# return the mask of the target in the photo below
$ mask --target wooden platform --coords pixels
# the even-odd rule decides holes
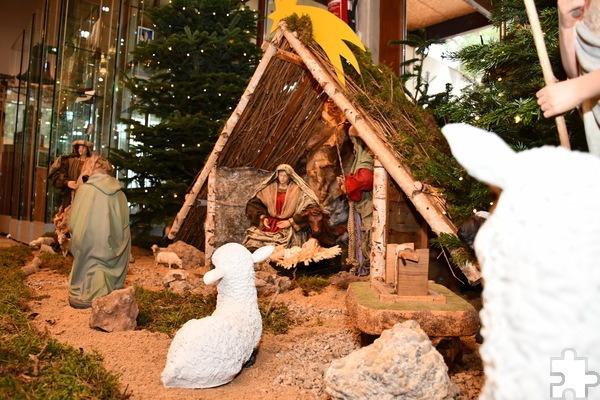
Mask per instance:
[[[391,328],[397,323],[409,320],[416,320],[428,336],[433,337],[471,336],[477,333],[480,327],[479,315],[472,305],[442,285],[429,282],[430,291],[444,297],[446,301],[442,303],[430,301],[403,301],[399,299],[393,302],[383,301],[380,297],[381,292],[368,282],[356,282],[349,285],[346,297],[346,303],[349,315],[357,329],[367,334],[374,335],[380,335],[383,330]]]

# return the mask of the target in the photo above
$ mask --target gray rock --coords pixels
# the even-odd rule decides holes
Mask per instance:
[[[175,269],[177,270],[169,270],[165,275],[163,279],[163,283],[165,287],[169,287],[172,282],[179,281],[183,281],[187,280],[189,275],[187,271],[183,270]]]
[[[95,298],[92,303],[92,311],[90,319],[90,327],[100,329],[108,332],[112,332],[134,330],[137,325],[136,320],[139,310],[135,296],[135,291],[133,287],[129,287],[124,289],[116,290],[104,297]]]
[[[458,387],[448,378],[447,367],[442,357],[432,345],[430,340],[415,321],[410,320],[397,324],[391,329],[384,331],[374,343],[351,353],[346,357],[333,361],[325,375],[326,392],[334,399],[367,399],[446,400],[459,398]]]
[[[40,258],[36,257],[30,263],[23,267],[21,267],[22,272],[26,275],[31,275],[35,273],[39,272],[40,268],[41,262]]]
[[[168,286],[168,289],[176,293],[182,293],[186,291],[189,291],[192,287],[187,281],[183,280],[172,281]]]
[[[182,241],[178,241],[166,247],[166,251],[170,251],[176,253],[182,261],[183,269],[194,269],[206,266],[205,265],[205,254],[193,246],[189,245]]]

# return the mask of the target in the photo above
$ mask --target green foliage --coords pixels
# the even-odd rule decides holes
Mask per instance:
[[[308,46],[313,40],[313,31],[312,22],[311,18],[307,15],[298,16],[298,15],[294,13],[286,18],[285,21],[287,25],[287,29],[291,32],[294,32],[298,34],[298,37],[304,45]]]
[[[435,114],[439,126],[454,122],[465,122],[496,133],[511,146],[520,150],[547,145],[559,145],[557,131],[554,119],[544,118],[537,103],[536,92],[544,86],[543,76],[523,1],[507,0],[495,4],[492,19],[495,25],[505,27],[504,37],[485,43],[473,44],[450,54],[450,58],[459,61],[463,69],[474,75],[482,77],[480,81],[463,90],[459,96],[453,96],[449,92],[430,97],[428,106]],[[537,9],[553,71],[559,81],[566,79],[561,63],[558,38],[558,25],[556,3],[548,1],[537,1]],[[575,110],[564,114],[569,127],[572,147],[581,150],[585,149],[585,138],[580,118]]]
[[[290,311],[286,304],[282,303],[275,303],[270,308],[265,304],[260,304],[259,306],[263,322],[263,331],[275,334],[283,334],[287,333],[294,322],[290,315]]]
[[[463,242],[455,235],[451,235],[446,233],[442,233],[436,238],[431,239],[430,242],[432,246],[440,249],[452,249],[452,261],[457,265],[462,265],[475,262],[476,258],[474,251],[467,245]]]
[[[351,68],[346,71],[357,83],[362,91],[356,97],[357,103],[371,115],[386,121],[392,128],[394,134],[389,136],[388,141],[401,156],[403,164],[411,169],[415,179],[438,188],[439,192],[431,193],[432,197],[445,198],[448,216],[457,225],[472,215],[474,209],[488,209],[491,195],[487,186],[470,177],[452,156],[447,143],[430,112],[407,98],[402,82],[390,69],[383,65],[373,65],[369,53],[354,50],[360,65],[361,75],[357,77]]]
[[[132,94],[131,117],[122,121],[129,126],[131,141],[128,149],[112,150],[110,160],[122,173],[128,199],[137,210],[132,216],[132,226],[144,229],[158,224],[169,223],[181,206],[185,194],[210,153],[222,127],[238,102],[258,62],[261,51],[254,42],[256,30],[256,13],[241,2],[232,0],[175,0],[164,6],[147,10],[147,17],[152,21],[156,39],[138,45],[132,54],[131,70],[125,78],[125,86]],[[153,115],[154,124],[143,122],[149,115]]]
[[[330,285],[329,280],[323,277],[315,276],[304,275],[298,277],[296,281],[299,286],[306,291],[310,292],[314,292],[321,293],[326,287]]]
[[[0,348],[0,399],[127,399],[129,395],[121,393],[117,376],[106,371],[102,365],[102,359],[98,354],[86,355],[76,349],[59,343],[45,334],[40,333],[29,321],[29,310],[26,303],[31,299],[31,293],[23,283],[24,276],[20,269],[23,263],[26,250],[31,258],[31,250],[25,246],[17,246],[0,250],[0,259],[7,260],[16,255],[10,262],[4,264],[5,268],[0,275]]]
[[[417,57],[412,59],[406,60],[402,63],[405,71],[401,77],[404,86],[408,80],[414,78],[415,80],[415,92],[414,94],[407,90],[405,91],[413,100],[419,104],[421,100],[425,98],[429,88],[429,82],[427,77],[423,76],[423,63],[428,54],[431,45],[444,43],[444,40],[435,38],[429,40],[425,36],[425,31],[421,30],[418,34],[410,33],[406,40],[400,40],[390,41],[390,44],[410,46],[415,49]]]
[[[139,309],[137,321],[139,329],[143,329],[171,334],[172,335],[186,322],[191,319],[199,319],[212,314],[216,307],[216,296],[205,296],[189,293],[179,294],[169,291],[152,291],[139,286],[135,286],[135,294]]]

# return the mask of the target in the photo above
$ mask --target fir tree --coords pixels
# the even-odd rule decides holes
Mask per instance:
[[[453,122],[465,122],[497,133],[510,145],[518,150],[546,145],[559,145],[558,134],[554,118],[548,119],[544,118],[537,103],[535,93],[545,85],[531,30],[523,1],[519,0],[504,0],[495,4],[492,13],[492,23],[498,28],[502,27],[505,33],[499,40],[469,46],[451,55],[468,73],[482,77],[481,81],[463,90],[460,96],[456,97],[447,92],[430,98],[428,104],[435,114],[440,126]],[[555,1],[540,0],[536,5],[554,75],[560,80],[564,80],[566,76],[561,64],[558,37],[558,19]],[[571,146],[575,149],[585,149],[585,138],[579,116],[573,111],[565,115],[570,134]]]
[[[125,177],[128,200],[137,208],[132,217],[132,223],[149,227],[154,224],[169,223],[181,207],[185,194],[212,148],[224,124],[237,104],[257,64],[261,53],[256,44],[256,13],[237,0],[173,0],[169,5],[147,10],[147,17],[152,21],[155,34],[154,40],[138,44],[132,55],[135,72],[126,77],[125,85],[132,95],[131,111],[141,117],[126,120],[131,138],[128,150],[112,150],[111,160]],[[154,125],[140,121],[150,117],[161,122]]]

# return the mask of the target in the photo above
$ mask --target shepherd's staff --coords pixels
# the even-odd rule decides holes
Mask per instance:
[[[524,0],[528,17],[530,22],[532,32],[538,56],[541,66],[543,75],[546,85],[550,85],[556,83],[556,79],[553,73],[545,45],[543,34],[540,24],[534,0]],[[561,146],[570,149],[568,133],[563,115],[555,117],[555,121],[557,126]]]

